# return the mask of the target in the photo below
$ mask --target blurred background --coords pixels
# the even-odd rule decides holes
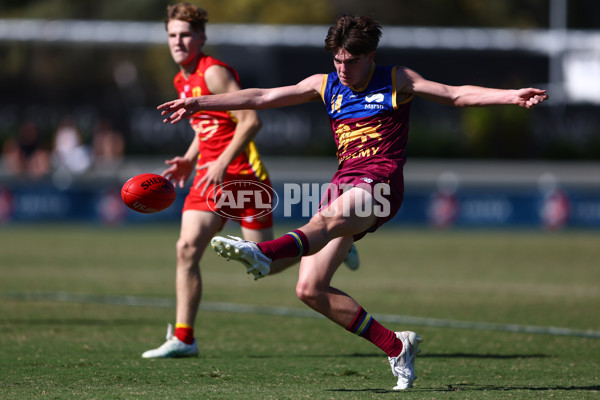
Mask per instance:
[[[413,106],[406,172],[407,196],[402,210],[394,221],[414,225],[481,227],[600,228],[600,2],[591,0],[341,0],[208,0],[191,2],[209,11],[206,52],[237,68],[244,87],[269,87],[296,83],[308,75],[333,71],[331,57],[322,50],[327,28],[341,13],[373,14],[385,29],[375,62],[409,66],[427,78],[449,84],[472,84],[503,88],[534,86],[549,89],[550,101],[531,111],[510,107],[455,109],[416,99]],[[160,0],[3,0],[0,6],[0,224],[48,221],[78,221],[108,224],[153,221],[178,221],[184,191],[169,210],[153,216],[136,214],[126,209],[119,199],[120,186],[130,177],[142,172],[162,172],[165,159],[184,153],[193,136],[189,124],[164,125],[155,106],[177,96],[171,82],[178,68],[170,58],[164,24],[166,6],[172,2]],[[335,149],[322,103],[313,104],[259,112],[264,126],[256,141],[281,195],[284,183],[326,183],[336,168]],[[275,210],[275,216],[283,219],[282,210]]]

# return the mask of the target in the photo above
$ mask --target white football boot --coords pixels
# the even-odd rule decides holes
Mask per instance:
[[[253,274],[255,280],[259,279],[269,274],[272,260],[263,254],[262,252],[254,242],[246,241],[238,237],[232,236],[224,237],[216,236],[211,241],[212,248],[221,256],[229,260],[231,259],[239,261],[246,266],[248,274]]]
[[[357,250],[354,244],[353,244],[351,248],[343,262],[346,265],[348,269],[353,270],[353,271],[358,269],[360,265],[360,262]]]
[[[189,357],[193,357],[198,355],[198,346],[195,338],[194,341],[191,345],[183,342],[173,335],[173,327],[169,323],[166,338],[166,342],[158,348],[146,351],[142,355],[143,358],[166,358]]]
[[[411,388],[414,381],[417,378],[414,371],[414,364],[416,356],[420,352],[419,345],[423,340],[414,332],[410,331],[406,331],[402,332],[396,332],[396,337],[402,341],[403,347],[401,354],[396,357],[388,357],[389,362],[394,376],[398,377],[397,384],[393,389],[396,390],[402,390]]]

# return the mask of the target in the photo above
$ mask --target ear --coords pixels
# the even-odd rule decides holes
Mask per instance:
[[[375,61],[374,60],[375,55],[375,51],[372,51],[372,52],[368,54],[368,60],[371,62]]]
[[[199,32],[198,34],[198,38],[201,46],[203,47],[207,39],[205,32]]]

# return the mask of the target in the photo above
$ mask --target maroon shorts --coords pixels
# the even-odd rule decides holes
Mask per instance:
[[[386,162],[383,169],[380,164],[374,164],[370,167],[357,169],[349,168],[343,168],[337,171],[334,175],[331,182],[325,192],[320,204],[319,212],[326,208],[329,204],[347,190],[356,187],[362,188],[372,194],[375,201],[375,210],[377,218],[377,223],[365,231],[353,235],[355,241],[360,240],[368,233],[376,231],[379,227],[393,218],[399,210],[402,204],[404,192],[404,185],[403,170],[402,166],[392,165]]]

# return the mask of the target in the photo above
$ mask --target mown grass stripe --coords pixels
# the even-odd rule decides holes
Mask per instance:
[[[544,334],[558,336],[568,336],[590,338],[600,338],[600,331],[587,331],[548,326],[538,326],[514,324],[505,324],[441,319],[385,314],[374,314],[375,319],[383,323],[391,323],[431,327],[464,329],[486,331],[495,331],[517,333]],[[25,301],[53,301],[102,304],[143,307],[175,308],[175,300],[160,298],[106,295],[106,296],[64,292],[7,292],[0,293],[0,297],[7,299]],[[246,304],[209,302],[201,302],[200,310],[236,313],[246,313],[307,318],[325,318],[311,309],[298,309],[285,307],[265,306]]]

